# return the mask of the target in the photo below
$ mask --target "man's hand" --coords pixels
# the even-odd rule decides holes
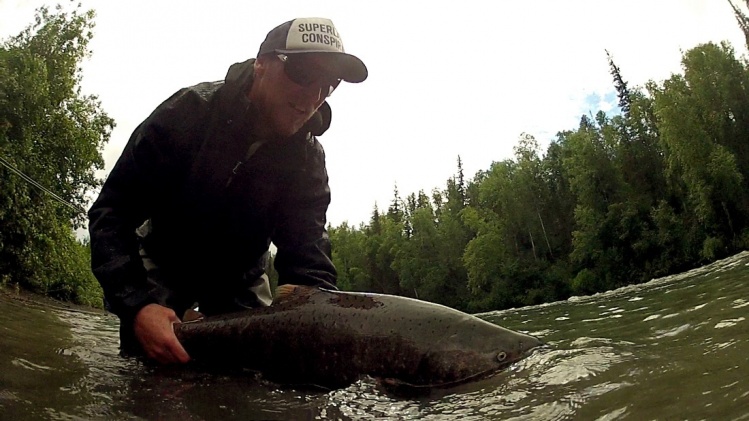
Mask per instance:
[[[186,363],[191,359],[178,340],[174,332],[173,327],[173,323],[180,323],[180,320],[172,309],[156,304],[149,304],[142,308],[136,315],[134,322],[134,332],[143,349],[148,357],[162,364],[177,363]]]

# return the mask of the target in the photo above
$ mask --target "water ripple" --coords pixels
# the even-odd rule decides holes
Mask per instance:
[[[612,347],[594,347],[590,348],[562,350],[552,350],[542,355],[536,363],[545,369],[535,377],[535,381],[544,385],[562,385],[593,377],[609,369],[612,365],[623,361],[632,354],[615,352]]]
[[[5,401],[15,401],[19,400],[18,395],[17,393],[9,390],[1,390],[0,388],[0,408],[4,400]]]
[[[627,412],[627,407],[623,407],[613,411],[598,418],[594,421],[611,421],[619,419],[622,419]]]
[[[50,367],[41,365],[33,363],[25,359],[21,358],[14,358],[11,363],[15,366],[21,367],[33,371],[53,371],[54,369]]]
[[[744,317],[738,317],[740,318],[723,320],[715,325],[714,328],[717,329],[732,327],[736,325],[740,322],[746,321]]]
[[[7,358],[0,360],[0,419],[199,419],[294,419],[493,420],[547,420],[580,419],[602,421],[652,419],[749,419],[746,356],[749,352],[744,312],[749,305],[749,252],[690,272],[610,292],[532,307],[484,314],[487,320],[516,330],[520,327],[550,344],[491,378],[420,398],[395,398],[385,393],[374,379],[364,379],[347,388],[329,392],[301,392],[269,386],[237,373],[173,373],[117,357],[117,319],[105,314],[79,314],[62,310],[30,308],[10,303],[4,316],[0,314],[0,346]]]
[[[688,330],[692,326],[689,324],[685,324],[672,329],[659,330],[654,333],[653,339],[660,339],[668,337],[673,337],[678,335]]]
[[[748,301],[744,299],[740,298],[733,301],[732,306],[735,309],[743,308],[744,307],[749,306],[749,301]]]
[[[704,304],[697,305],[692,308],[686,311],[694,311],[699,310],[703,308],[708,304],[706,303],[702,303]]]

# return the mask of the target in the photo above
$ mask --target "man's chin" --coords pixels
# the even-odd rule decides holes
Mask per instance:
[[[296,134],[299,130],[300,129],[293,130],[289,130],[288,128],[285,130],[279,131],[279,137],[284,139],[289,138]]]
[[[276,127],[276,132],[278,133],[279,137],[286,138],[290,137],[297,133],[304,126],[304,122],[299,122],[295,122]]]

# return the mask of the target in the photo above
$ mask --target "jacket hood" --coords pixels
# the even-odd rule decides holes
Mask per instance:
[[[237,95],[245,99],[244,93],[249,91],[252,84],[254,73],[254,66],[255,58],[240,63],[236,63],[230,66],[225,79],[225,85],[230,92],[237,92]],[[320,136],[330,127],[332,116],[332,110],[326,100],[302,128],[299,132],[308,132],[315,136]]]

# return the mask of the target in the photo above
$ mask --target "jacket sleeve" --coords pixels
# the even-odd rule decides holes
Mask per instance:
[[[310,158],[312,161],[307,170],[300,173],[278,210],[280,217],[272,240],[278,249],[274,265],[279,275],[279,284],[296,284],[327,287],[335,289],[337,273],[332,261],[331,244],[326,228],[326,214],[330,200],[330,192],[322,147],[314,140]]]
[[[184,162],[184,148],[178,148],[175,144],[184,128],[180,127],[181,116],[185,109],[190,110],[199,105],[186,90],[181,90],[163,103],[134,131],[117,162],[107,178],[97,199],[88,211],[91,246],[92,270],[103,290],[108,309],[123,320],[131,320],[143,306],[152,303],[164,304],[172,293],[162,286],[148,280],[139,251],[136,229],[149,218],[154,208],[173,186],[182,171],[180,162]]]

